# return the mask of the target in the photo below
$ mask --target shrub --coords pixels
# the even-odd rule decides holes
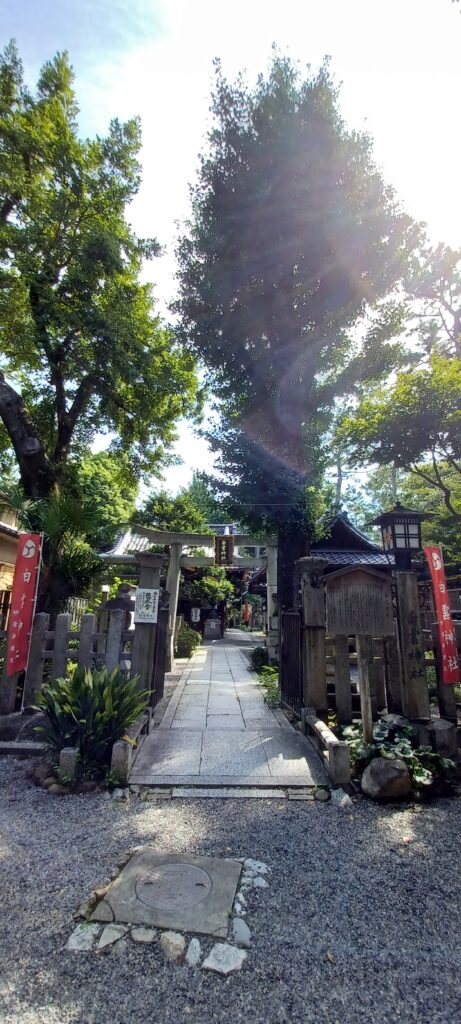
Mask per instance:
[[[268,665],[268,652],[266,647],[258,646],[251,651],[250,658],[250,664],[251,670],[259,674],[262,668]]]
[[[196,647],[200,645],[201,641],[201,635],[185,623],[184,622],[179,631],[176,644],[176,655],[181,658],[190,657]]]
[[[62,749],[67,746],[77,747],[79,751],[79,775],[89,778],[102,778],[110,768],[113,745],[136,720],[145,708],[150,691],[139,691],[139,677],[130,678],[118,668],[109,673],[106,668],[96,671],[76,667],[66,678],[61,678],[43,687],[37,698],[37,709],[47,715],[45,725],[35,727],[42,735],[47,747],[57,760]]]
[[[259,673],[260,685],[266,690],[264,699],[269,707],[281,707],[281,693],[278,680],[278,669],[273,666],[264,665]]]
[[[413,787],[417,789],[430,786],[439,781],[447,783],[454,778],[456,771],[455,763],[450,759],[444,757],[427,746],[418,746],[416,742],[416,730],[411,726],[389,726],[382,722],[374,724],[372,743],[366,744],[363,739],[362,723],[344,727],[340,736],[349,744],[352,768],[358,773],[364,770],[371,760],[379,756],[387,758],[403,760],[407,765]]]

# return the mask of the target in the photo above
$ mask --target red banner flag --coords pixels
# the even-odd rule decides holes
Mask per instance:
[[[7,676],[11,676],[27,668],[30,640],[34,611],[40,564],[41,544],[41,538],[40,534],[20,533],[18,552],[13,583],[7,654]]]
[[[444,684],[451,685],[461,682],[461,676],[457,648],[456,636],[452,619],[441,548],[437,547],[425,547],[424,550],[431,572],[437,620],[439,631],[442,659],[442,680]]]

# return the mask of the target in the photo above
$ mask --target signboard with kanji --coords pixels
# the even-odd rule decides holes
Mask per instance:
[[[214,556],[215,565],[229,565],[233,564],[234,550],[234,537],[230,535],[217,535],[214,540],[214,544],[215,558]]]
[[[159,595],[159,589],[138,588],[136,592],[134,615],[134,623],[142,623],[153,624],[157,623],[158,617]]]
[[[442,683],[449,685],[458,684],[461,680],[461,676],[457,648],[456,637],[451,613],[441,547],[425,547],[424,551],[430,568],[433,587],[434,597],[441,649],[441,661]]]
[[[40,565],[41,549],[41,538],[40,534],[20,533],[12,592],[10,622],[7,653],[7,676],[10,677],[27,668],[31,633]]]

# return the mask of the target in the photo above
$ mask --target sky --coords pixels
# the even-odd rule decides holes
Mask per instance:
[[[432,239],[461,247],[461,140],[459,129],[461,6],[443,0],[254,0],[0,0],[0,40],[16,37],[29,84],[34,85],[41,64],[58,50],[68,49],[76,74],[76,90],[80,108],[80,127],[83,135],[104,134],[111,117],[141,116],[143,132],[143,185],[128,214],[138,235],[156,237],[165,249],[164,256],[147,266],[144,277],[154,282],[161,314],[168,316],[168,304],[175,292],[174,244],[178,225],[188,214],[188,184],[194,180],[198,159],[210,121],[209,107],[214,57],[220,57],[225,74],[231,78],[244,69],[250,83],[267,68],[273,43],[303,65],[318,66],[325,55],[331,56],[331,68],[341,87],[341,109],[349,126],[369,131],[374,139],[375,158],[411,216],[426,222]],[[184,463],[166,471],[166,486],[174,492],[190,479],[193,468],[210,468],[207,446],[182,423],[176,451]]]

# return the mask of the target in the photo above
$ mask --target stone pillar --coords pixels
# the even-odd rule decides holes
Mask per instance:
[[[133,638],[131,666],[131,676],[140,675],[140,690],[150,689],[151,684],[155,647],[156,624],[147,623],[136,623]],[[158,589],[160,582],[160,568],[163,563],[163,556],[158,554],[147,554],[140,555],[140,565],[139,588]]]
[[[175,627],[178,600],[180,577],[180,562],[182,550],[182,543],[172,543],[170,546],[169,559],[166,582],[166,589],[170,596],[169,601],[169,609],[167,635],[166,660],[166,671],[172,671],[174,664],[174,649]]]
[[[278,610],[274,601],[277,595],[277,545],[268,545],[266,549],[266,557],[267,563],[266,576],[267,598],[267,643],[269,662],[272,663],[278,661]]]
[[[401,665],[402,705],[403,715],[410,719],[421,720],[430,720],[431,716],[425,664],[425,657],[420,615],[416,574],[412,572],[396,572],[395,576],[397,597],[397,611],[399,650]]]
[[[328,563],[323,559],[308,556],[297,560],[295,564],[300,575],[302,595],[302,619],[303,623],[302,638],[303,699],[304,707],[313,708],[319,713],[327,712],[327,694],[325,636],[326,629],[324,573]]]

